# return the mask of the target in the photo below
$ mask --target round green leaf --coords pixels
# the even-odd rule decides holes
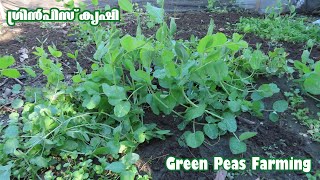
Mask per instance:
[[[132,3],[128,0],[119,0],[118,3],[119,7],[123,10],[129,12],[133,12],[133,7]]]
[[[269,114],[269,119],[274,122],[277,122],[279,119],[279,114],[278,116],[277,112],[273,112]]]
[[[18,94],[20,91],[22,87],[20,84],[16,84],[12,86],[12,93],[14,94]]]
[[[288,108],[288,102],[284,100],[278,100],[280,101],[276,101],[273,105],[273,109],[277,112],[285,112]]]
[[[237,112],[240,111],[241,106],[241,102],[237,101],[229,101],[228,104],[229,109],[233,112]]]
[[[219,133],[219,131],[217,125],[213,124],[206,124],[203,128],[204,131],[207,136],[211,139],[216,139],[218,137]]]
[[[15,150],[19,147],[19,143],[18,139],[14,138],[10,138],[12,139],[8,139],[4,144],[3,147],[3,151],[5,154],[9,154],[14,153]]]
[[[206,109],[206,105],[205,104],[202,104],[198,105],[198,107],[194,107],[188,108],[184,117],[185,117],[186,121],[191,121],[191,120],[199,117],[203,115],[204,114]]]
[[[109,170],[113,172],[118,173],[124,172],[126,168],[124,164],[120,162],[114,162],[110,164],[106,167],[106,170]]]
[[[118,117],[123,117],[129,113],[131,106],[130,102],[126,101],[123,101],[121,102],[115,106],[114,110],[114,114]]]
[[[241,141],[240,142],[237,138],[233,137],[231,138],[230,139],[229,144],[231,152],[234,154],[239,154],[243,153],[247,151],[247,147],[245,143]]]
[[[192,148],[196,148],[200,146],[201,146],[204,141],[204,135],[202,131],[196,131],[195,133],[191,133],[187,134],[185,138],[186,140],[187,145]]]
[[[304,83],[304,87],[306,90],[307,91],[312,94],[316,95],[320,95],[320,74],[310,74],[307,78]]]
[[[136,173],[132,171],[125,171],[120,174],[120,179],[130,180],[134,180],[135,178]]]
[[[13,56],[2,56],[4,57],[0,57],[0,69],[5,69],[14,64],[15,62],[15,60]]]
[[[88,103],[85,103],[85,107],[89,109],[93,109],[97,107],[99,104],[101,100],[101,98],[99,94],[95,94],[97,95],[94,95],[90,98],[91,99],[86,102]]]
[[[227,128],[228,131],[231,132],[235,132],[237,129],[237,123],[235,118],[233,114],[229,113],[225,113],[223,117],[224,118],[222,122],[224,122],[226,124]]]
[[[7,138],[14,138],[18,137],[19,133],[19,127],[15,125],[10,125],[5,129],[4,133],[4,137]]]
[[[14,102],[11,103],[11,106],[15,109],[17,109],[23,106],[24,102],[24,101],[20,99],[16,99],[12,101]]]

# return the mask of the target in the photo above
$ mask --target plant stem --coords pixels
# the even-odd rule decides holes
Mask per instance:
[[[237,135],[233,132],[233,134],[238,141],[240,142],[240,140]]]
[[[126,99],[128,100],[139,90],[144,87],[146,86],[144,85],[140,87],[131,93],[131,95]]]
[[[225,92],[230,96],[230,94],[221,81],[220,80],[220,84]]]
[[[306,93],[307,95],[308,96],[313,99],[319,102],[320,102],[320,99],[317,98],[308,93]]]
[[[193,128],[194,134],[196,132],[195,125],[195,120],[193,120]]]
[[[188,102],[193,106],[195,107],[199,107],[199,106],[193,103],[187,96],[184,91],[184,89],[182,89],[182,91],[183,95]],[[213,116],[222,120],[224,119],[224,118],[214,113],[207,110],[205,110],[205,112]]]
[[[225,82],[221,82],[223,83],[230,87],[231,87],[239,91],[244,92],[244,90],[238,88]]]
[[[153,97],[157,100],[164,106],[166,107],[164,108],[170,108],[168,106],[155,95],[153,90],[148,87],[148,90],[152,93]]]

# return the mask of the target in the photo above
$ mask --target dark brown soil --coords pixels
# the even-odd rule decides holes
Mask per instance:
[[[150,173],[154,179],[215,179],[215,173],[211,171],[203,173],[193,172],[170,172],[166,169],[164,164],[166,157],[170,155],[178,157],[199,158],[205,158],[212,159],[213,156],[234,157],[238,158],[242,157],[247,159],[253,156],[257,156],[268,157],[273,156],[278,158],[283,157],[292,157],[311,158],[313,161],[313,171],[320,168],[319,162],[320,158],[320,144],[312,141],[307,137],[301,135],[300,133],[306,134],[307,129],[295,121],[290,112],[283,114],[279,123],[274,123],[269,121],[266,113],[264,119],[259,119],[243,113],[242,117],[246,118],[255,123],[251,125],[239,120],[239,133],[247,131],[257,131],[259,135],[247,141],[248,147],[248,151],[241,156],[235,156],[230,152],[228,142],[228,135],[222,137],[217,141],[206,140],[213,146],[208,145],[204,145],[196,149],[192,149],[180,146],[177,139],[184,133],[178,130],[177,126],[181,120],[171,116],[156,116],[149,112],[144,118],[147,123],[154,123],[158,124],[159,128],[171,130],[174,135],[167,137],[165,141],[155,139],[139,147],[137,153],[141,156],[141,161],[138,165],[140,171],[146,173]],[[65,54],[69,52],[73,52],[79,47],[67,37],[68,27],[63,27],[44,29],[40,28],[39,24],[26,24],[11,28],[5,28],[6,33],[0,36],[0,55],[13,55],[17,61],[17,66],[25,65],[34,66],[37,64],[37,59],[31,52],[43,42],[44,47],[54,44]],[[236,12],[220,14],[205,12],[194,12],[196,13],[172,14],[170,15],[176,18],[178,30],[176,38],[189,39],[192,34],[200,38],[206,35],[208,26],[211,18],[215,21],[215,30],[230,35],[235,32],[234,26],[239,20],[240,16],[259,16],[245,12]],[[296,44],[285,42],[273,44],[252,34],[247,34],[244,39],[254,48],[257,42],[262,44],[262,49],[266,52],[280,46],[286,49],[286,52],[290,53],[289,58],[294,59],[300,59],[305,44]],[[251,172],[248,171],[240,173],[230,173],[228,178],[243,179],[307,179],[304,174],[292,172],[285,173],[273,172]],[[91,64],[87,57],[92,57],[93,52],[93,48],[90,46],[80,53],[78,60],[83,67],[89,69]],[[75,71],[75,62],[64,55],[61,61],[63,65],[65,76],[71,76]],[[269,78],[271,79],[260,79],[265,82],[276,82],[283,92],[290,90],[290,84],[287,79]],[[44,77],[40,76],[36,80],[25,76],[20,79],[25,85],[43,85],[45,82]],[[29,58],[23,62],[19,62],[19,52],[20,47],[29,49]],[[123,31],[135,34],[136,27],[134,20],[123,27]],[[7,83],[0,86],[0,94],[17,82],[10,79]],[[315,105],[314,101],[308,98],[306,105],[314,112],[320,111]],[[275,100],[286,98],[280,94],[266,101],[267,107],[270,107]],[[319,46],[311,52],[312,58],[319,60],[320,52]],[[155,31],[153,30],[144,30],[145,34],[150,35]],[[41,71],[37,70],[39,75]]]

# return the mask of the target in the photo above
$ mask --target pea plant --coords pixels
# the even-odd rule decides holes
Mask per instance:
[[[256,34],[262,38],[269,39],[273,41],[286,41],[291,42],[304,43],[308,41],[308,40],[312,40],[318,43],[320,42],[320,30],[317,26],[307,22],[307,18],[301,17],[297,17],[295,11],[295,7],[291,5],[290,9],[290,13],[286,15],[281,15],[282,10],[269,9],[269,13],[266,14],[264,18],[252,18],[254,17],[246,18],[241,18],[239,23],[237,25],[237,30],[247,33],[252,33]]]
[[[229,38],[223,33],[212,34],[212,23],[206,36],[200,39],[184,40],[175,40],[174,35],[177,28],[173,18],[168,26],[165,20],[163,9],[148,4],[149,9],[161,9],[161,11],[152,11],[148,13],[150,20],[159,24],[159,28],[152,37],[145,37],[139,29],[142,24],[138,24],[136,37],[126,34],[122,35],[121,30],[115,24],[111,24],[109,29],[99,26],[84,29],[96,47],[90,72],[86,72],[77,62],[77,70],[69,82],[62,72],[62,65],[52,60],[62,58],[62,52],[54,47],[37,47],[34,53],[39,58],[38,65],[47,79],[46,87],[39,88],[31,88],[25,92],[25,100],[22,107],[16,108],[17,112],[10,113],[8,124],[1,130],[0,159],[0,179],[19,178],[41,179],[42,175],[47,179],[75,179],[96,178],[145,179],[149,177],[140,175],[135,165],[139,158],[135,151],[139,144],[147,142],[153,138],[165,139],[170,134],[169,130],[158,129],[156,122],[150,124],[144,123],[144,114],[151,113],[158,115],[177,115],[181,121],[177,128],[184,132],[181,138],[181,145],[196,148],[209,141],[226,134],[233,134],[229,141],[231,153],[238,154],[246,152],[246,140],[256,135],[256,132],[237,133],[237,118],[245,111],[257,117],[263,117],[264,113],[270,112],[270,120],[277,121],[280,113],[284,112],[289,104],[283,100],[276,101],[272,110],[266,110],[263,100],[281,91],[275,83],[257,85],[256,76],[281,76],[287,73],[292,73],[286,62],[286,53],[281,49],[276,49],[267,55],[260,50],[249,48],[248,43],[242,40],[242,35],[235,33]],[[119,7],[125,11],[132,12],[132,4],[127,0],[119,0]],[[76,60],[78,52],[66,55]],[[141,14],[133,13],[138,19]]]
[[[297,70],[299,74],[300,78],[297,80],[301,85],[306,92],[311,94],[314,95],[320,95],[320,81],[319,83],[320,75],[320,61],[316,62],[309,57],[310,55],[310,51],[306,50],[305,49],[302,55],[301,60],[302,61],[294,61],[294,66]]]
[[[21,76],[21,72],[20,74],[19,70],[23,70],[28,74],[33,77],[35,77],[36,76],[34,71],[29,67],[20,68],[16,68],[10,67],[14,65],[15,61],[15,60],[13,56],[3,56],[1,57],[0,58],[0,79],[1,77],[14,78],[19,78]]]

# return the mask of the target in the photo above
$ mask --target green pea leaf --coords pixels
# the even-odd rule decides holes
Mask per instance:
[[[61,57],[62,56],[62,52],[57,50],[54,46],[54,49],[52,46],[48,46],[48,49],[51,55],[57,58]]]
[[[241,101],[229,101],[228,104],[229,109],[233,112],[237,112],[240,111],[241,107]]]
[[[10,154],[14,153],[15,150],[19,147],[19,143],[18,139],[14,138],[9,138],[11,139],[6,140],[3,147],[3,152],[6,154]]]
[[[253,70],[257,70],[260,69],[261,66],[265,60],[267,60],[268,57],[267,56],[263,54],[263,52],[259,50],[255,50],[252,54],[252,56],[249,61],[249,63],[251,66]]]
[[[257,91],[259,95],[265,98],[267,98],[273,96],[275,94],[280,92],[280,90],[276,84],[272,83],[268,84],[264,84],[259,87]]]
[[[24,101],[20,99],[16,99],[12,101],[14,102],[11,103],[11,106],[15,109],[17,109],[23,106],[24,102]]]
[[[108,153],[115,155],[113,154],[118,154],[120,149],[120,143],[118,141],[112,140],[114,141],[110,141],[107,143]]]
[[[136,175],[136,173],[132,171],[125,171],[120,174],[120,179],[123,180],[121,179],[126,180],[134,180]]]
[[[222,122],[226,124],[227,130],[230,132],[236,132],[237,128],[237,123],[235,118],[233,114],[229,113],[225,113],[223,117],[224,118]]]
[[[148,73],[142,70],[138,70],[136,71],[130,72],[130,74],[134,80],[139,81],[137,82],[142,82],[146,83],[150,85],[153,83],[151,83],[152,77],[151,78],[150,73]]]
[[[320,74],[313,73],[309,75],[304,82],[304,87],[306,90],[307,91],[312,94],[316,95],[320,95]]]
[[[91,2],[94,6],[98,6],[99,4],[99,0],[91,0]]]
[[[83,80],[82,79],[81,75],[76,75],[72,77],[72,81],[75,83],[79,83]]]
[[[276,101],[273,105],[273,109],[277,112],[284,112],[288,109],[288,105],[289,105],[287,101],[283,100],[278,100],[280,101]]]
[[[213,124],[206,124],[203,128],[204,131],[207,136],[211,139],[216,139],[218,137],[219,133],[219,131],[217,125]]]
[[[229,146],[232,153],[235,154],[239,154],[243,153],[247,151],[247,147],[245,143],[241,141],[240,142],[237,138],[233,137],[231,138],[230,138],[229,142]]]
[[[219,122],[218,125],[219,129],[221,129],[223,131],[227,131],[228,129],[227,124],[223,121],[221,122]]]
[[[269,119],[274,122],[277,122],[279,119],[279,114],[278,116],[277,112],[273,112],[269,114]]]
[[[97,95],[93,95],[93,96],[88,98],[84,100],[83,105],[85,107],[88,109],[92,109],[96,108],[99,104],[101,100],[101,98],[99,94],[95,94]]]
[[[11,169],[13,166],[13,164],[9,164],[5,166],[0,166],[0,179],[5,180],[10,180],[11,173]]]
[[[121,102],[115,106],[114,110],[114,114],[118,117],[121,118],[119,117],[123,117],[129,113],[131,106],[130,102],[126,101],[123,101]]]
[[[201,104],[199,105],[197,106],[199,107],[192,107],[187,109],[185,116],[184,116],[186,121],[190,121],[201,116],[205,113],[206,108],[206,104]]]
[[[182,61],[188,60],[189,56],[187,49],[183,44],[177,42],[175,46],[175,51],[177,55],[179,58],[179,59],[184,60]]]
[[[229,71],[228,70],[228,66],[225,61],[220,60],[211,63],[206,66],[206,68],[205,68],[208,73],[209,74],[211,75],[211,79],[215,81],[215,82],[219,82],[223,80],[224,78],[228,76]]]
[[[20,92],[20,91],[22,87],[20,84],[17,84],[13,85],[12,89],[12,93],[15,94],[21,93]]]
[[[36,78],[36,75],[35,70],[34,72],[31,68],[27,67],[23,69],[25,70],[24,71],[30,76],[34,78],[35,76]]]
[[[315,66],[314,71],[318,74],[320,74],[320,61],[317,61],[314,66]]]
[[[1,71],[1,75],[11,78],[18,78],[22,75],[20,73],[17,69],[13,69],[9,68],[10,69],[4,69]]]
[[[7,138],[14,138],[18,137],[19,133],[19,127],[15,125],[11,125],[7,127],[4,132],[4,137]]]
[[[255,132],[246,132],[242,133],[239,137],[240,141],[243,141],[253,137],[257,135],[257,133]]]
[[[105,168],[105,170],[109,170],[116,173],[120,173],[124,172],[126,168],[124,164],[121,162],[114,162],[110,164]]]
[[[128,0],[118,0],[118,4],[121,9],[128,12],[133,12],[133,7],[132,3]]]
[[[4,57],[0,57],[0,69],[5,69],[14,64],[15,62],[15,60],[13,56],[2,56]]]
[[[145,135],[146,128],[144,127],[142,127],[140,128],[134,132],[134,136],[135,140],[139,142],[139,143],[143,143],[146,139],[146,133]]]
[[[126,92],[124,88],[116,85],[111,86],[107,84],[102,84],[103,92],[107,95],[109,103],[114,106],[115,106],[123,100],[126,100]]]
[[[30,160],[31,163],[37,165],[39,167],[44,168],[48,166],[48,161],[49,163],[48,159],[46,159],[40,156],[37,157]]]
[[[195,133],[191,133],[191,132],[185,135],[186,142],[188,146],[192,148],[196,148],[200,146],[201,146],[204,141],[204,135],[202,131],[196,131]]]
[[[198,43],[197,51],[200,53],[204,53],[206,50],[207,49],[209,48],[211,43],[212,43],[213,39],[211,35],[207,36],[209,35],[206,36],[200,40],[199,45]]]
[[[161,23],[163,22],[164,16],[164,10],[161,8],[160,8],[153,6],[148,2],[146,6],[146,9],[147,13],[151,19],[155,22],[160,24]]]
[[[143,46],[144,44],[145,46],[145,41],[138,39],[129,35],[125,35],[121,40],[121,45],[126,51],[130,52],[136,50],[138,48]]]
[[[177,29],[176,23],[174,18],[170,18],[170,34],[172,37],[175,33]]]

